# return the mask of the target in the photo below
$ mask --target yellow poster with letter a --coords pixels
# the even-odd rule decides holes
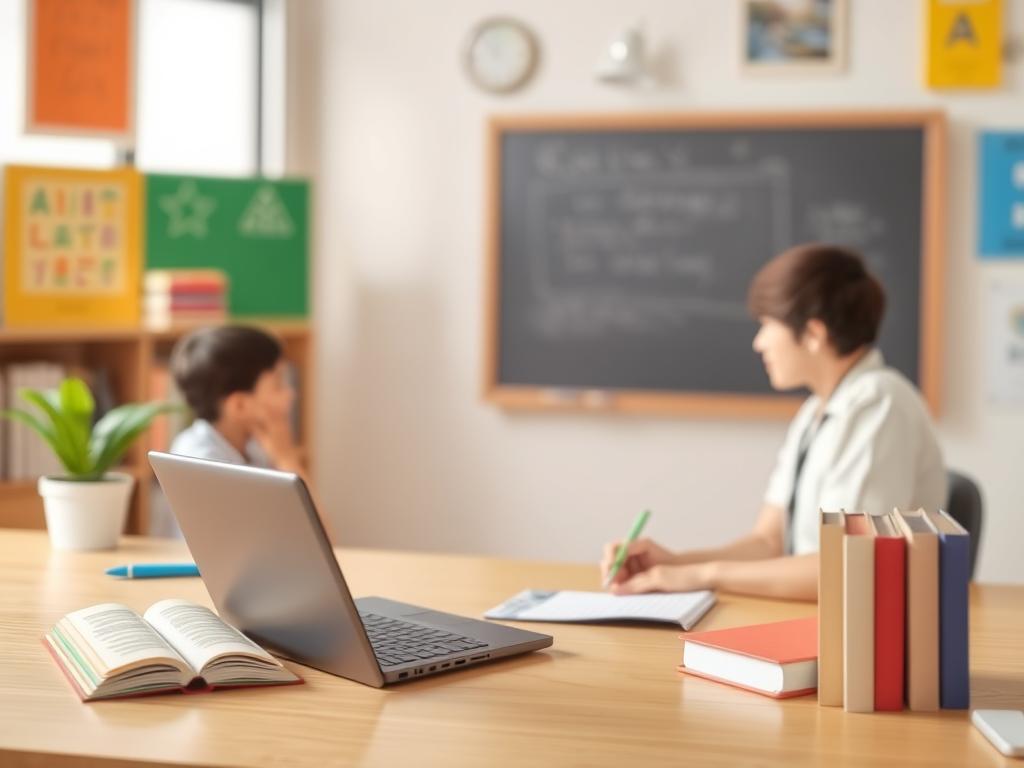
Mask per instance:
[[[926,84],[934,88],[981,88],[999,86],[1001,77],[1002,30],[1002,0],[927,0],[927,27]]]
[[[97,171],[19,166],[8,166],[5,176],[4,321],[9,327],[135,327],[139,324],[140,282],[140,212],[141,176],[133,170]]]

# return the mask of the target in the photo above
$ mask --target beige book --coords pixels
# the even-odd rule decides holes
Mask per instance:
[[[843,706],[843,541],[845,529],[843,512],[827,512],[822,509],[819,513],[819,551],[818,608],[819,627],[818,640],[818,703],[823,706]]]
[[[843,538],[843,707],[848,712],[874,712],[874,565],[875,543],[874,532],[865,515],[845,513],[845,534]]]
[[[907,541],[906,570],[906,664],[907,700],[909,709],[919,711],[936,711],[939,706],[939,553],[938,537],[927,521],[924,510],[895,511],[894,518]]]

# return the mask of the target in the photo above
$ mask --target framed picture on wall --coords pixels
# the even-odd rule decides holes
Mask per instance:
[[[847,42],[846,17],[847,0],[741,0],[742,26],[742,67],[745,72],[756,74],[772,74],[837,73],[845,67]]]

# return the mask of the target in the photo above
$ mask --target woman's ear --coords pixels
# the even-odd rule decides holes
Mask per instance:
[[[818,319],[810,319],[807,323],[804,330],[802,341],[806,349],[813,354],[817,354],[825,350],[828,344],[828,330],[824,323]]]

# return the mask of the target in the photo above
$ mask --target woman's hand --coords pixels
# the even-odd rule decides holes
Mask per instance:
[[[625,560],[612,581],[612,586],[624,583],[637,575],[659,566],[670,565],[675,562],[675,554],[651,540],[645,538],[632,541],[627,548],[627,556]],[[600,564],[602,583],[606,581],[615,561],[621,542],[612,542],[605,545],[602,560]]]
[[[667,565],[656,565],[634,575],[625,581],[617,581],[611,585],[611,591],[617,595],[626,595],[653,592],[685,592],[712,588],[712,573],[713,563],[697,563],[695,564]]]

